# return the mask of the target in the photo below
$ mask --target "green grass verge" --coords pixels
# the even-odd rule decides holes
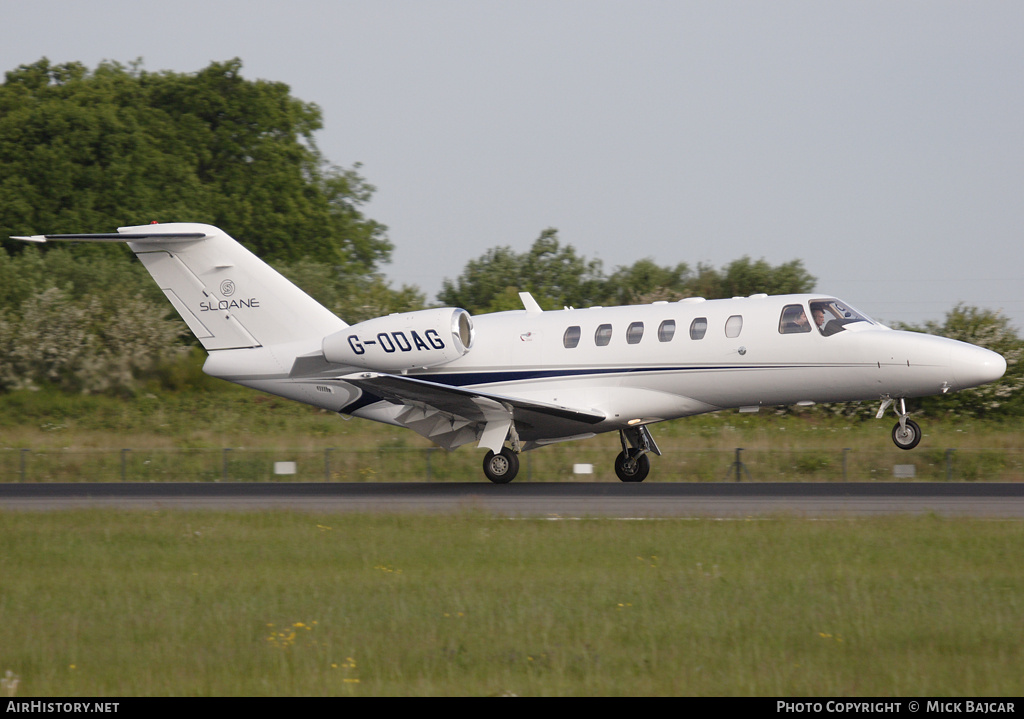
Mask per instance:
[[[77,396],[51,391],[0,394],[0,481],[328,481],[481,481],[482,452],[471,446],[446,453],[412,431],[358,419],[343,421],[336,414],[220,382],[216,392],[149,392],[133,397]],[[994,422],[921,419],[925,439],[914,452],[895,449],[888,434],[895,420],[856,420],[811,412],[785,416],[743,414],[729,411],[652,425],[650,429],[665,456],[653,459],[649,481],[733,481],[735,448],[743,447],[744,481],[892,481],[895,464],[915,464],[915,479],[933,481],[1024,481],[1024,449],[1021,420]],[[524,454],[518,481],[617,480],[611,466],[620,444],[616,432],[590,439],[554,445]],[[295,461],[298,474],[274,476],[274,461]],[[574,464],[593,464],[595,474],[573,476]]]
[[[507,520],[472,514],[453,516],[382,516],[264,513],[84,511],[0,514],[0,673],[10,669],[21,678],[18,696],[251,695],[496,695],[1017,696],[1024,657],[1024,575],[1019,560],[1024,543],[1024,524],[929,517],[817,522],[783,518],[760,521]]]

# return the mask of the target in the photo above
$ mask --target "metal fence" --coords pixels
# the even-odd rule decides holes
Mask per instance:
[[[233,448],[207,449],[0,449],[0,482],[260,482],[279,481],[328,482],[483,481],[481,452],[466,450],[448,452],[435,448],[408,448],[293,450]],[[1024,481],[1024,449],[919,449],[909,453],[894,449],[862,450],[801,450],[761,449],[703,450],[663,447],[664,457],[652,457],[652,469],[647,481],[698,482],[760,482],[967,481]],[[614,452],[561,445],[523,454],[517,481],[617,481],[612,466]]]

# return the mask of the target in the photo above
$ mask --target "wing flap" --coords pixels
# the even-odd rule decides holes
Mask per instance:
[[[518,433],[526,441],[542,436],[549,437],[567,436],[585,433],[594,425],[605,420],[605,415],[591,410],[583,410],[490,393],[403,376],[378,373],[356,373],[340,379],[387,401],[405,408],[396,418],[399,422],[437,443],[450,449],[477,439],[481,446],[498,452],[513,421]]]

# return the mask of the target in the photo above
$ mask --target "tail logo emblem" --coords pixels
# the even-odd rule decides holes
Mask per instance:
[[[223,296],[228,297],[234,294],[236,287],[234,281],[227,279],[222,281],[220,285],[220,291]]]

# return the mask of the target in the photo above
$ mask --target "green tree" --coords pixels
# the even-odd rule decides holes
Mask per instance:
[[[472,313],[491,312],[523,308],[517,292],[530,291],[543,309],[560,309],[564,306],[585,306],[596,303],[603,294],[603,278],[600,261],[587,259],[578,255],[572,245],[562,246],[557,236],[557,230],[550,228],[541,233],[526,253],[517,253],[508,247],[492,248],[479,258],[468,262],[462,274],[454,281],[445,279],[437,300],[446,305],[463,307]]]
[[[521,269],[521,258],[508,246],[490,248],[479,258],[468,261],[462,273],[453,281],[446,278],[443,282],[442,289],[437,296],[438,301],[445,305],[462,307],[473,313],[487,312],[514,309],[514,306],[506,306],[506,300],[502,296],[508,290],[518,291],[522,284]]]
[[[385,227],[361,213],[375,189],[356,172],[329,165],[315,145],[314,134],[323,125],[319,107],[292,97],[285,83],[243,79],[240,59],[214,63],[194,74],[146,71],[138,64],[103,63],[92,73],[79,62],[53,66],[46,58],[8,72],[0,91],[0,235],[97,231],[154,220],[207,222],[222,227],[265,259],[294,262],[306,256],[371,274],[391,256]]]
[[[685,263],[680,263],[672,268],[658,266],[650,257],[636,261],[633,265],[617,267],[605,282],[606,294],[605,304],[614,305],[639,304],[662,300],[672,301],[692,296],[693,289],[692,285],[693,279],[689,266]]]
[[[694,273],[685,262],[664,268],[648,257],[618,268],[608,277],[603,274],[600,260],[590,260],[578,254],[571,245],[561,246],[555,229],[546,229],[526,253],[517,253],[508,246],[491,248],[483,255],[467,263],[463,272],[453,281],[446,278],[437,299],[444,304],[460,306],[477,313],[523,308],[517,292],[530,291],[544,309],[557,309],[563,306],[624,305],[699,296],[711,299],[761,293],[780,294],[813,292],[816,279],[805,270],[800,259],[773,267],[763,259],[753,261],[746,256],[718,270],[702,263]]]
[[[152,73],[135,64],[102,63],[92,72],[78,62],[55,65],[44,59],[8,72],[0,90],[0,235],[107,231],[152,220],[205,222],[222,227],[349,322],[423,306],[423,297],[416,287],[391,288],[378,270],[392,252],[385,227],[362,214],[375,190],[357,171],[329,165],[316,147],[313,134],[322,127],[319,107],[291,97],[287,84],[243,79],[239,59],[213,64],[195,74]],[[71,391],[129,391],[156,372],[171,375],[187,350],[183,323],[132,253],[120,244],[47,245],[39,247],[6,241],[0,256],[0,390],[52,385]]]
[[[807,271],[799,259],[773,266],[762,258],[755,261],[746,255],[718,269],[705,263],[699,263],[695,271],[680,275],[681,281],[675,292],[679,297],[695,296],[716,299],[757,294],[792,294],[813,292],[817,279]],[[672,299],[672,297],[661,297],[658,299]],[[686,266],[681,264],[676,271]]]
[[[50,287],[26,299],[14,314],[0,308],[0,389],[33,389],[42,384],[49,384],[73,392],[129,391],[134,388],[136,376],[180,355],[185,348],[176,341],[186,330],[181,320],[164,320],[162,308],[140,297],[119,296],[117,312],[104,312],[99,295],[76,299],[57,287]]]
[[[779,294],[806,293],[813,291],[816,279],[805,270],[801,260],[794,260],[774,267],[762,258],[753,262],[747,255],[731,262],[719,273],[720,285],[714,297],[748,296],[752,294],[763,293],[774,295]]]
[[[96,254],[78,254],[63,246],[44,253],[32,245],[19,255],[11,257],[0,251],[0,390],[35,388],[46,383],[70,391],[100,392],[133,390],[138,377],[182,356],[186,328],[144,268],[130,256],[111,258]]]

